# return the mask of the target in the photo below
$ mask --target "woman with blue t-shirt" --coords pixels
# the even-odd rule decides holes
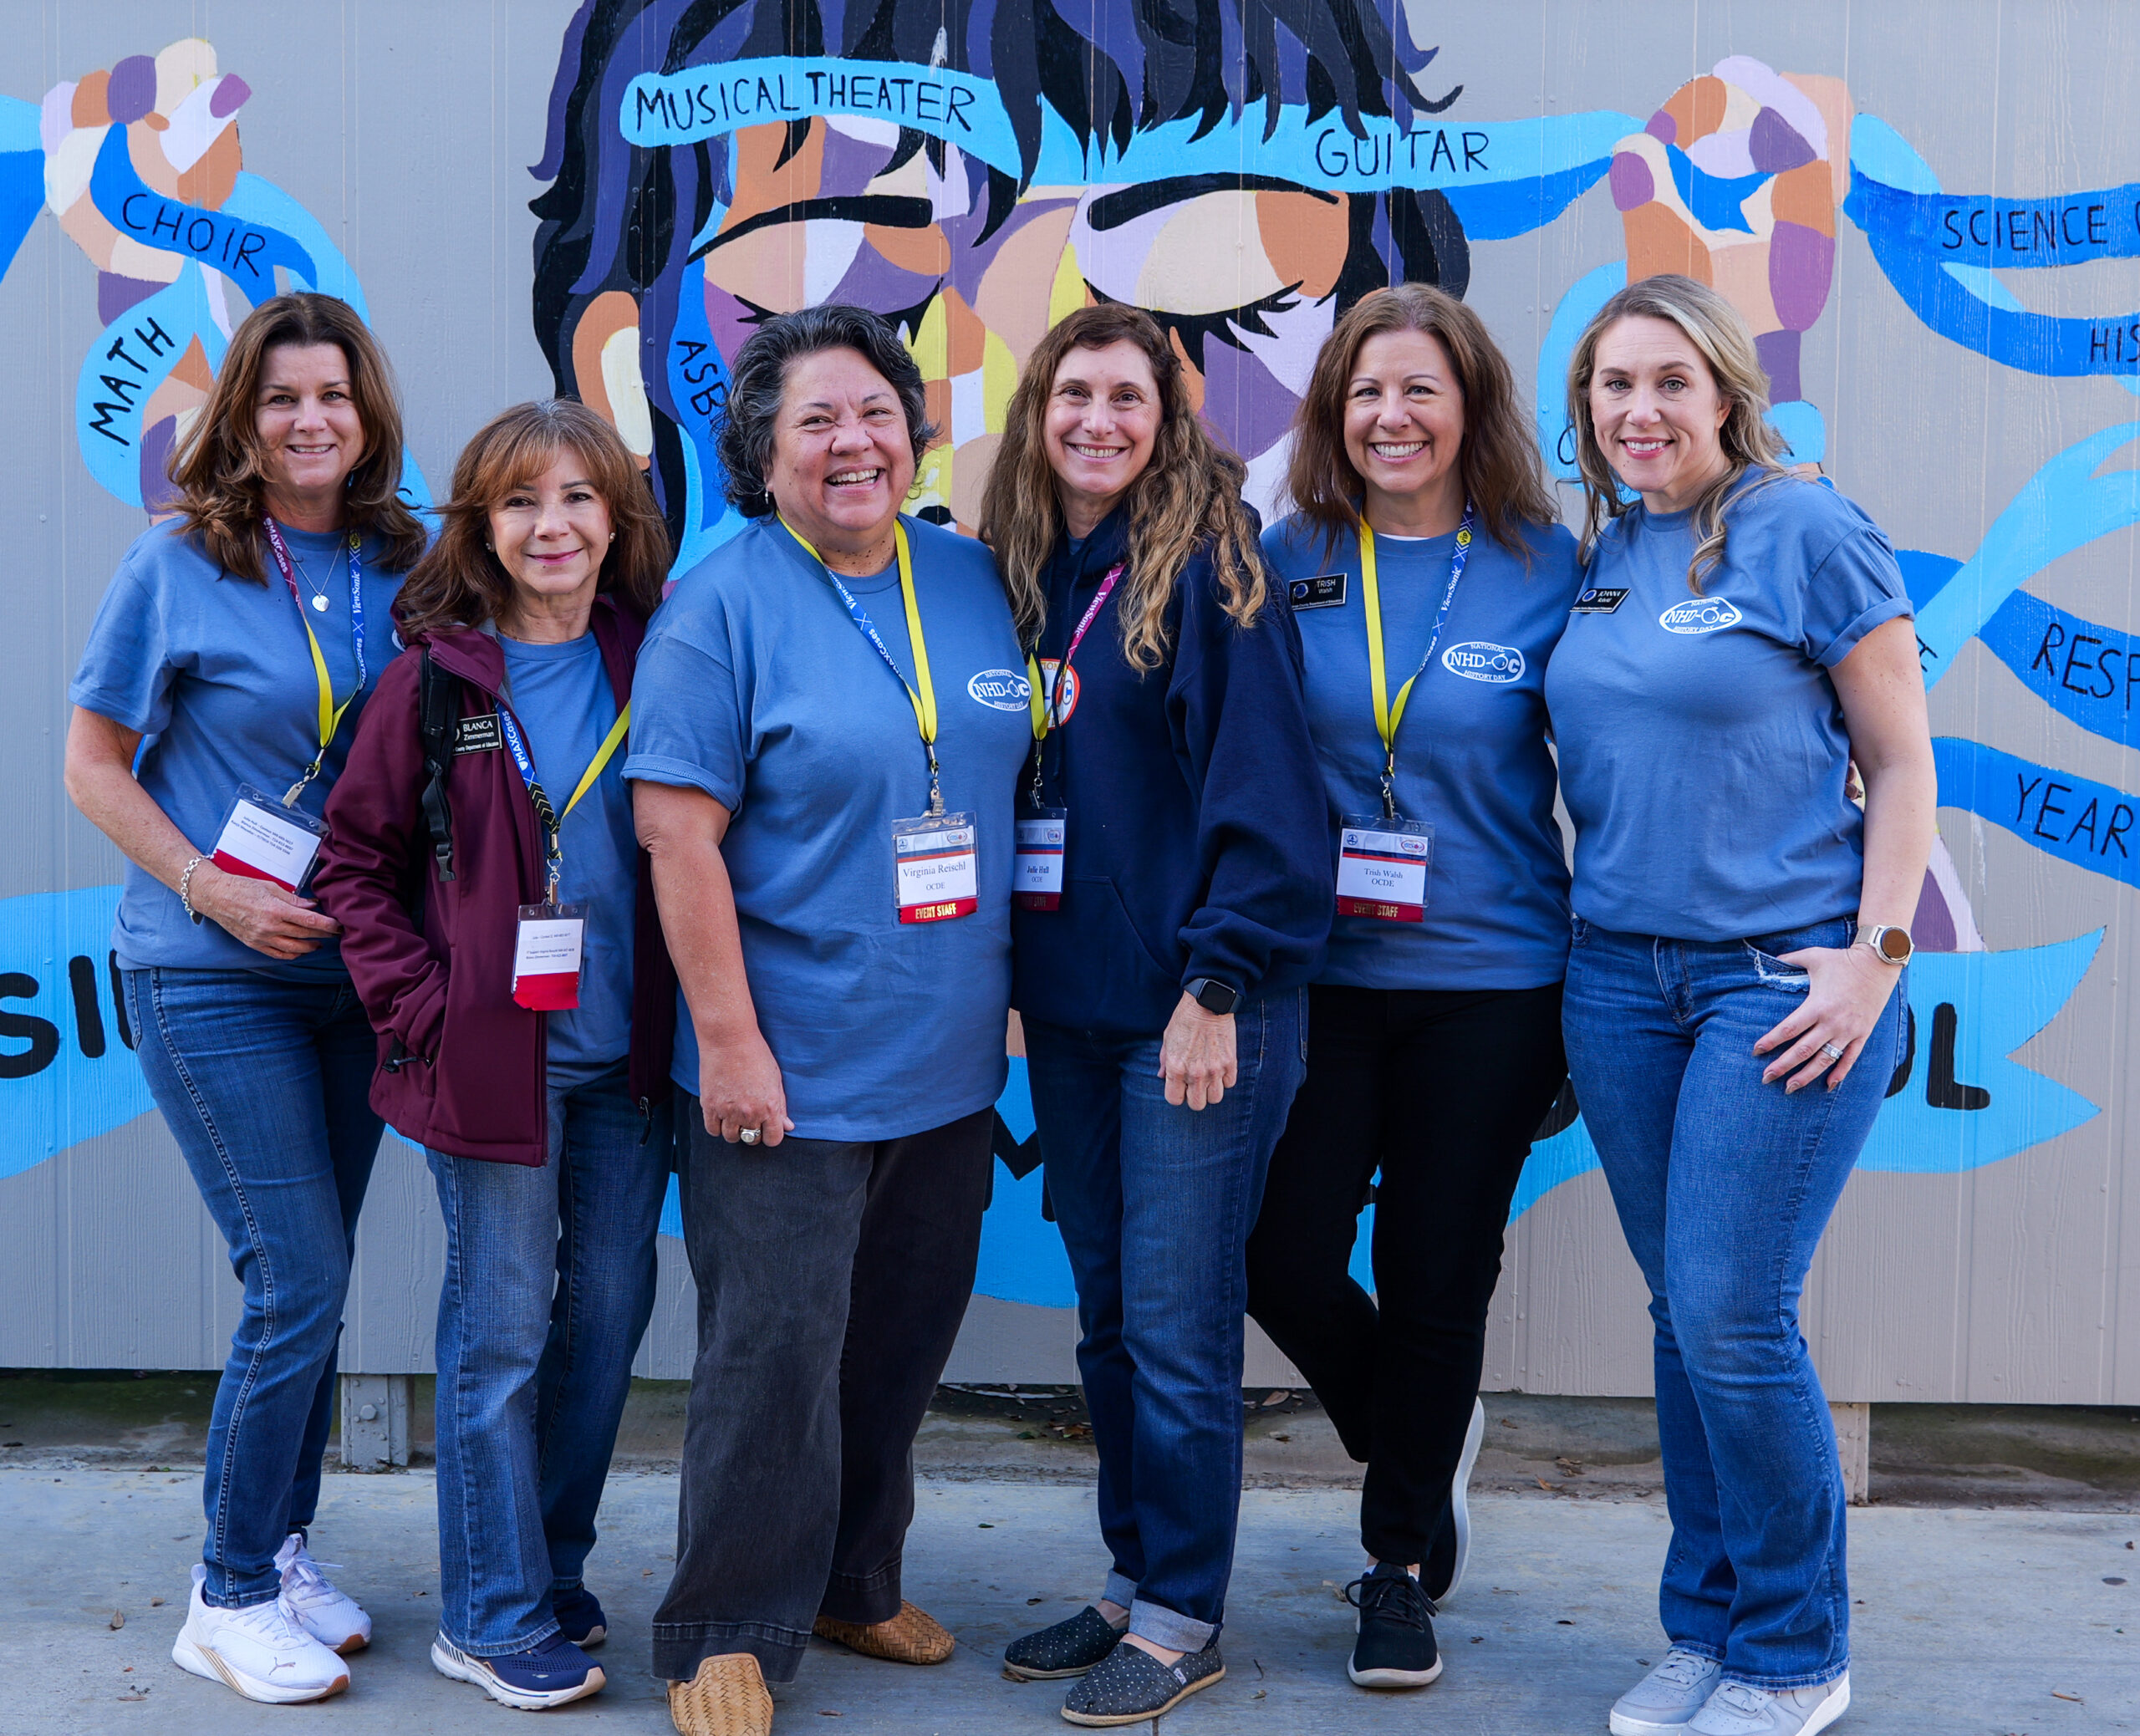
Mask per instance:
[[[446,1228],[446,1266],[436,1328],[436,1446],[441,1591],[434,1667],[517,1709],[546,1709],[599,1691],[605,1677],[583,1650],[606,1637],[607,1616],[581,1580],[635,1352],[655,1303],[656,1234],[670,1169],[668,1082],[674,987],[622,773],[635,655],[670,564],[670,538],[635,461],[610,425],[582,405],[554,401],[517,405],[487,423],[461,453],[436,543],[409,578],[395,610],[410,648],[383,677],[328,811],[333,833],[318,885],[322,904],[344,925],[344,956],[381,1038],[371,1101],[400,1133],[425,1148]]]
[[[340,773],[366,697],[393,650],[390,603],[425,545],[424,529],[396,497],[403,466],[400,414],[384,353],[346,302],[308,293],[266,300],[234,332],[208,402],[171,464],[174,517],[135,540],[103,599],[73,684],[65,776],[70,797],[129,858],[113,939],[145,1078],[227,1244],[245,1300],[211,1414],[204,1485],[207,1538],[173,1660],[256,1701],[320,1699],[348,1686],[343,1655],[368,1642],[369,1618],[320,1574],[307,1548],[336,1394],[336,1354],[356,1223],[382,1130],[368,1102],[374,1037],[339,954],[338,925],[308,897],[326,795]]]
[[[1936,784],[1909,601],[1889,542],[1862,511],[1829,487],[1784,471],[1753,337],[1718,293],[1682,276],[1658,276],[1617,293],[1587,326],[1572,357],[1567,398],[1587,502],[1588,568],[1546,681],[1566,802],[1577,830],[1564,1029],[1576,1093],[1653,1302],[1656,1401],[1673,1535],[1659,1598],[1669,1653],[1611,1710],[1615,1736],[1811,1736],[1849,1705],[1846,1499],[1829,1413],[1797,1321],[1804,1275],[1903,1053],[1903,970],[1933,837]],[[1864,784],[1862,812],[1849,788],[1853,760]]]
[[[1309,1380],[1353,1459],[1364,1462],[1358,1635],[1348,1674],[1363,1688],[1416,1688],[1440,1674],[1429,1602],[1454,1589],[1467,1535],[1462,1489],[1477,1446],[1476,1396],[1509,1205],[1532,1139],[1564,1079],[1560,1001],[1568,946],[1567,881],[1542,687],[1578,581],[1574,540],[1560,525],[1507,364],[1475,312],[1435,288],[1409,283],[1370,294],[1340,318],[1321,351],[1295,423],[1288,488],[1297,512],[1265,534],[1263,549],[1301,630],[1310,725],[1328,802],[1338,884],[1327,965],[1311,991],[1307,1073],[1272,1163],[1249,1257],[1251,1312]],[[1348,1273],[1360,1211],[1374,1201],[1372,1298]]]
[[[682,578],[655,620],[639,663],[629,776],[682,995],[675,1060],[685,1238],[700,1297],[697,1359],[685,1438],[677,1565],[654,1626],[654,1662],[685,1736],[761,1736],[773,1716],[765,1683],[792,1681],[813,1631],[872,1657],[920,1665],[949,1658],[952,1636],[901,1596],[902,1550],[914,1509],[910,1448],[969,1301],[989,1185],[994,1104],[1006,1082],[1013,792],[1032,729],[1011,614],[985,547],[901,511],[932,433],[919,367],[890,327],[866,310],[833,304],[765,321],[734,360],[720,451],[742,530]]]
[[[1021,808],[1014,984],[1048,1188],[1078,1287],[1082,1332],[1078,1354],[1100,1459],[1097,1517],[1111,1563],[1100,1596],[1072,1618],[1013,1641],[1003,1657],[1016,1679],[1072,1678],[1062,1717],[1094,1727],[1149,1720],[1225,1675],[1219,1643],[1239,1512],[1246,1240],[1302,1063],[1304,986],[1321,963],[1331,895],[1322,796],[1302,705],[1299,639],[1263,574],[1240,459],[1220,447],[1196,415],[1179,356],[1149,314],[1115,303],[1073,311],[1036,346],[1012,398],[981,513],[1027,644],[1032,648],[1034,753]]]

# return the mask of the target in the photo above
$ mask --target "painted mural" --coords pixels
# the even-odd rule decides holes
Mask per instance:
[[[1550,464],[1573,476],[1559,382],[1581,325],[1629,277],[1683,270],[1727,293],[1751,323],[1795,461],[1830,470],[1827,416],[1801,362],[1805,338],[1832,317],[1838,235],[1860,231],[1884,280],[1853,292],[1893,298],[1941,342],[2028,374],[2110,376],[2140,396],[2140,312],[2068,318],[2030,312],[1997,274],[2140,257],[2140,186],[2113,183],[2051,196],[1949,191],[1903,137],[1856,104],[1837,68],[1785,71],[1738,56],[1675,88],[1613,89],[1653,109],[1479,116],[1451,56],[1420,41],[1390,0],[586,0],[564,29],[533,177],[532,331],[558,386],[601,409],[639,456],[678,543],[680,576],[733,532],[714,448],[731,355],[765,317],[832,298],[862,302],[895,322],[920,362],[942,437],[920,474],[915,510],[970,526],[1019,366],[1053,319],[1093,300],[1134,303],[1159,319],[1190,372],[1202,415],[1247,458],[1255,503],[1275,507],[1287,424],[1335,316],[1378,284],[1424,280],[1464,295],[1480,252],[1556,225],[1578,201],[1610,201],[1621,243],[1541,288],[1553,312],[1536,358],[1538,431]],[[82,357],[70,440],[102,490],[153,517],[166,497],[161,462],[200,404],[236,313],[283,283],[326,288],[365,307],[349,266],[302,206],[242,167],[237,123],[254,90],[191,39],[88,71],[32,100],[0,99],[0,267],[43,210],[95,265],[100,335]],[[1944,1173],[2014,1159],[2100,1113],[2101,1106],[2012,1057],[2064,1010],[2097,956],[2100,928],[1995,952],[1943,848],[1926,879],[1909,987],[1911,1046],[1862,1163],[1872,1170]],[[2050,562],[2140,521],[2140,480],[2107,464],[2140,434],[2140,419],[2085,432],[2041,461],[1975,547],[1904,551],[1928,686],[1975,639],[2061,719],[2128,746],[2140,635],[2061,610],[2025,588]],[[104,948],[114,887],[0,902],[0,1176],[145,1112]],[[2140,797],[1974,739],[1940,739],[1941,801],[2087,874],[2140,886]],[[1045,1209],[1021,1062],[1012,1062],[980,1288],[1008,1301],[1067,1306],[1070,1277]],[[1576,1103],[1566,1095],[1541,1133],[1514,1213],[1597,1164]],[[1879,512],[1883,478],[1834,472],[1834,483]]]

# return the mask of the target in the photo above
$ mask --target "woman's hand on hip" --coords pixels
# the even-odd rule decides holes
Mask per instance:
[[[699,1040],[701,1111],[707,1133],[727,1142],[777,1146],[794,1125],[786,1112],[784,1087],[779,1067],[762,1036],[754,1029],[741,1037],[711,1042],[702,1032]],[[746,1129],[759,1134],[759,1139],[741,1141]]]
[[[1159,1071],[1168,1104],[1200,1110],[1220,1102],[1225,1090],[1238,1082],[1235,1016],[1210,1014],[1185,991],[1163,1035]]]
[[[341,934],[340,925],[317,908],[313,899],[303,899],[270,881],[227,873],[203,860],[195,870],[188,891],[193,908],[249,948],[279,960],[293,960],[316,949],[324,940]]]
[[[1763,1082],[1771,1084],[1789,1074],[1786,1092],[1796,1092],[1825,1077],[1832,1091],[1851,1072],[1903,973],[1875,957],[1869,948],[1853,944],[1842,949],[1809,948],[1781,955],[1781,961],[1806,971],[1810,980],[1802,1005],[1767,1032],[1753,1047],[1756,1056],[1779,1051],[1764,1070]],[[1840,1051],[1840,1060],[1827,1051]]]

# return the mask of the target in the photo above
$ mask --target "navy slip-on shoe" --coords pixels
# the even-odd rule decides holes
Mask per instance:
[[[1121,1643],[1069,1691],[1061,1714],[1067,1722],[1083,1727],[1107,1727],[1144,1723],[1170,1711],[1188,1696],[1222,1679],[1225,1672],[1215,1635],[1200,1652],[1184,1654],[1174,1665],[1165,1664],[1138,1646]]]

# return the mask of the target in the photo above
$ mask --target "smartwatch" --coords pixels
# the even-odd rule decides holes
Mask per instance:
[[[1241,991],[1213,979],[1203,977],[1188,981],[1184,990],[1206,1011],[1221,1016],[1230,1015],[1235,1011],[1242,998]]]
[[[1856,943],[1869,947],[1883,963],[1899,967],[1907,965],[1913,955],[1915,949],[1912,937],[1906,929],[1893,925],[1874,925],[1859,931]]]

